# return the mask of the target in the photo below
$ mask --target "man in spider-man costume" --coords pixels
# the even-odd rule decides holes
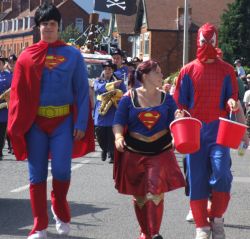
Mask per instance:
[[[228,117],[230,110],[235,111],[238,109],[237,103],[238,88],[233,67],[221,59],[221,51],[217,48],[218,44],[218,34],[216,28],[212,25],[207,23],[198,30],[197,45],[197,59],[186,65],[182,68],[178,78],[174,97],[179,108],[188,110],[192,116],[202,121],[200,150],[192,154],[187,155],[188,178],[190,185],[190,204],[196,226],[196,239],[208,239],[212,231],[213,239],[225,239],[223,216],[227,208],[230,198],[230,192],[232,180],[232,175],[230,169],[231,164],[229,148],[216,144],[216,140],[219,123],[219,117]],[[212,199],[211,210],[208,212],[207,208],[208,198],[211,193]]]

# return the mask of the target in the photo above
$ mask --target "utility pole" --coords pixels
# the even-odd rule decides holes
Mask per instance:
[[[183,43],[183,65],[187,64],[188,62],[188,55],[189,41],[188,43],[189,35],[188,37],[189,33],[188,31],[189,29],[189,0],[183,0],[185,1],[184,6],[184,26]]]

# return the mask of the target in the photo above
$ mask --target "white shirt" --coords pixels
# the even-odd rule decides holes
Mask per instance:
[[[244,95],[243,101],[246,105],[246,108],[247,110],[250,109],[250,90],[247,90]]]

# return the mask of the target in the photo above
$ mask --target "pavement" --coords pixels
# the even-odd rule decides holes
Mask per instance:
[[[87,155],[87,156],[73,160],[72,165],[72,177],[70,190],[68,196],[72,215],[70,236],[61,236],[57,235],[50,208],[49,192],[51,188],[51,176],[49,173],[48,182],[48,209],[49,217],[48,238],[67,239],[138,239],[139,228],[134,214],[131,197],[122,195],[115,190],[112,175],[113,171],[112,164],[100,160],[100,150],[97,144],[97,151]],[[0,239],[21,239],[26,238],[32,226],[32,217],[29,200],[27,162],[19,162],[15,160],[13,155],[8,155],[5,148],[4,155],[4,160],[0,162]],[[232,160],[232,171],[234,178],[229,208],[225,216],[225,227],[227,239],[250,239],[250,148],[248,148],[244,156],[238,156],[235,150],[231,150]],[[179,189],[172,192],[165,194],[165,204],[164,215],[161,228],[161,233],[164,239],[195,239],[195,229],[194,224],[185,222],[185,218],[189,208],[189,200],[184,194],[184,189]],[[182,155],[176,153],[177,159],[181,166]]]

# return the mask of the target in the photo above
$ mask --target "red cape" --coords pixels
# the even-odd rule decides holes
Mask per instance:
[[[11,88],[8,116],[8,122],[7,131],[11,141],[14,153],[18,161],[27,159],[27,150],[26,146],[25,135],[35,121],[39,105],[40,97],[40,81],[45,62],[48,47],[54,47],[66,45],[64,42],[56,41],[55,43],[49,44],[43,41],[41,41],[27,48],[19,57],[15,67]],[[95,150],[94,135],[94,126],[90,107],[89,114],[89,120],[84,139],[79,141],[74,141],[74,145],[72,157],[80,157]]]

